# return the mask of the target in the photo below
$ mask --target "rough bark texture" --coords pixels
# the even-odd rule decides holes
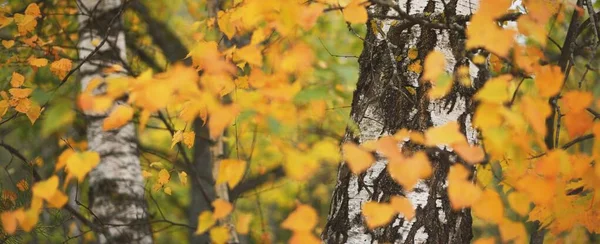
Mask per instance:
[[[89,204],[94,216],[94,220],[97,224],[106,228],[105,235],[98,236],[100,243],[153,243],[148,217],[147,206],[144,196],[144,185],[139,162],[135,127],[131,122],[120,128],[108,131],[102,130],[102,124],[108,113],[85,113],[88,120],[87,134],[89,149],[100,154],[101,160],[97,167],[91,171],[89,178],[90,192]],[[126,67],[126,55],[125,36],[123,32],[121,16],[124,7],[121,0],[79,0],[78,5],[81,13],[79,17],[80,29],[79,56],[86,61],[80,68],[82,90],[85,90],[92,79],[99,78],[104,79],[110,76],[126,75],[122,73],[106,74],[103,70],[116,64]],[[104,92],[106,88],[103,84],[93,91],[96,95]],[[101,43],[96,53],[89,51],[96,49],[94,38]],[[118,99],[115,104],[124,102]]]
[[[464,32],[445,29],[433,29],[406,21],[369,19],[367,26],[368,30],[364,43],[364,48],[359,59],[360,73],[352,104],[351,117],[360,129],[360,134],[347,130],[345,141],[354,141],[360,143],[394,133],[401,128],[423,131],[432,126],[438,126],[457,120],[470,143],[475,143],[477,135],[470,124],[474,104],[471,98],[475,91],[487,78],[487,67],[477,66],[470,62],[464,49]],[[452,211],[446,189],[447,184],[446,177],[450,166],[456,162],[456,157],[444,148],[426,149],[421,146],[406,142],[401,145],[406,153],[417,150],[426,150],[434,169],[433,175],[429,179],[420,181],[413,191],[407,192],[391,178],[386,169],[386,160],[380,157],[372,167],[361,175],[353,175],[345,164],[340,165],[337,185],[333,195],[329,216],[322,238],[328,243],[469,243],[472,237],[470,210]],[[447,97],[439,100],[430,100],[427,95],[431,87],[429,83],[419,82],[419,74],[409,70],[408,66],[417,60],[423,63],[426,55],[433,50],[439,50],[445,54],[447,61],[446,71],[453,72],[457,67],[468,66],[474,87],[464,87],[456,82]],[[441,23],[448,23],[459,15],[470,15],[478,7],[477,0],[401,0],[396,2],[405,13],[437,19]],[[392,195],[407,196],[416,208],[416,217],[410,221],[397,217],[389,225],[371,230],[365,227],[364,219],[361,213],[362,204],[368,201],[387,202]],[[399,15],[394,10],[376,3],[368,8],[372,16]],[[407,58],[409,49],[417,49],[418,56],[414,61]],[[416,93],[409,92],[408,87],[414,87]]]

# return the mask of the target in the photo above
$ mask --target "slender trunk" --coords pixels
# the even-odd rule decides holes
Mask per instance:
[[[96,223],[106,228],[106,235],[99,235],[99,243],[153,243],[148,217],[147,206],[144,197],[144,185],[139,162],[135,127],[133,123],[129,123],[118,129],[107,131],[102,130],[102,124],[108,113],[92,113],[86,112],[88,122],[87,133],[89,149],[100,153],[101,160],[97,167],[91,171],[89,178],[89,204]],[[121,0],[80,0],[78,5],[82,14],[79,17],[80,31],[79,56],[86,61],[80,68],[82,90],[85,89],[92,79],[104,79],[110,76],[127,75],[122,72],[107,74],[103,71],[108,67],[117,64],[125,67],[126,55],[125,35],[123,31],[121,17],[124,7]],[[106,88],[104,84],[95,89],[94,94],[102,94]],[[98,52],[88,57],[98,44],[100,42]],[[116,104],[124,101],[115,101]]]
[[[345,141],[363,142],[392,134],[403,128],[420,131],[457,120],[470,143],[475,143],[477,134],[470,124],[474,105],[471,99],[474,89],[455,84],[447,97],[439,100],[430,100],[427,95],[431,86],[419,82],[419,75],[407,67],[411,64],[419,61],[423,64],[426,54],[435,49],[444,53],[448,62],[446,70],[450,72],[461,66],[468,66],[474,88],[480,87],[488,76],[486,66],[477,67],[468,60],[464,47],[464,32],[445,29],[434,29],[405,21],[399,21],[370,19],[362,53],[359,59],[360,73],[352,104],[351,117],[360,129],[360,136],[347,130]],[[331,208],[322,238],[328,243],[469,243],[472,237],[470,210],[452,211],[446,189],[446,176],[455,159],[451,152],[426,150],[435,171],[429,179],[420,181],[412,191],[406,191],[392,179],[385,169],[387,162],[380,158],[371,168],[361,175],[353,175],[345,164],[340,165],[336,188],[333,195]],[[416,209],[416,217],[410,221],[397,217],[386,226],[370,230],[365,226],[361,211],[362,205],[368,201],[387,202],[392,195],[403,195],[410,199]],[[400,0],[398,4],[403,11],[409,14],[438,18],[441,23],[450,21],[458,15],[470,15],[477,7],[477,0]],[[398,15],[395,11],[376,3],[368,9],[376,15]],[[403,150],[422,150],[416,144],[404,143]],[[410,49],[416,49],[419,55],[413,60],[407,58]]]

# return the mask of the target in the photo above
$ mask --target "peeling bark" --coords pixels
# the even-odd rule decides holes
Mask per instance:
[[[89,149],[98,152],[101,158],[100,162],[97,167],[90,172],[89,179],[89,207],[93,214],[95,223],[106,228],[105,235],[99,235],[99,243],[153,243],[148,219],[147,204],[144,198],[144,185],[138,156],[137,141],[134,123],[129,123],[118,129],[107,131],[102,130],[103,121],[109,113],[96,113],[86,112],[86,117],[88,121],[87,134]],[[124,7],[121,0],[78,0],[79,11],[82,13],[78,18],[80,26],[79,57],[85,61],[80,70],[82,90],[85,90],[90,81],[97,78],[104,79],[109,77],[127,75],[124,71],[108,74],[103,70],[115,64],[126,66],[126,46],[121,17]],[[92,93],[101,94],[105,92],[106,84],[101,84]],[[92,43],[105,40],[98,48]],[[114,105],[124,103],[124,100],[117,100]],[[97,52],[92,51],[97,48]]]
[[[347,130],[344,141],[354,141],[360,143],[394,133],[401,128],[420,131],[457,120],[470,143],[475,143],[477,134],[470,123],[474,106],[471,98],[475,91],[488,77],[486,65],[479,67],[470,62],[464,49],[465,34],[456,30],[435,29],[408,22],[388,20],[369,19],[363,50],[359,59],[360,73],[352,104],[351,118],[359,126],[360,134]],[[469,243],[472,237],[470,210],[452,211],[446,189],[447,185],[446,176],[452,164],[457,163],[455,155],[444,148],[426,149],[419,145],[407,142],[402,144],[403,151],[409,154],[417,150],[425,150],[434,168],[433,174],[429,179],[419,181],[413,191],[406,191],[392,179],[386,169],[387,161],[380,157],[370,169],[360,175],[353,175],[345,164],[340,165],[336,188],[333,194],[328,220],[322,235],[323,240],[328,243]],[[419,82],[420,75],[409,70],[408,66],[417,60],[423,63],[426,55],[434,49],[446,54],[447,64],[446,70],[452,73],[458,66],[469,66],[473,87],[464,87],[456,82],[449,95],[439,100],[429,100],[427,94],[432,85]],[[363,204],[368,201],[386,202],[394,195],[406,196],[416,209],[416,217],[410,221],[397,216],[389,225],[371,230],[367,229],[361,211]],[[394,2],[405,12],[412,15],[418,14],[437,18],[441,24],[460,15],[470,15],[477,7],[477,0],[402,0]],[[373,16],[398,15],[394,10],[375,3],[368,9]],[[407,58],[409,49],[417,49],[418,56],[414,61]],[[408,87],[413,87],[416,92],[409,92]]]

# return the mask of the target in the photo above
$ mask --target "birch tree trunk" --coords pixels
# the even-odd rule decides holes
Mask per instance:
[[[129,123],[118,129],[107,131],[102,130],[103,120],[107,117],[108,113],[85,113],[88,120],[87,134],[89,149],[98,152],[101,158],[100,162],[97,167],[90,172],[89,179],[89,206],[94,216],[94,221],[99,225],[105,227],[105,235],[98,236],[100,243],[153,243],[148,217],[147,206],[144,197],[144,184],[139,163],[136,134],[134,123]],[[116,64],[126,67],[126,48],[121,17],[124,7],[121,0],[78,0],[79,9],[81,14],[78,18],[80,27],[79,57],[85,61],[80,70],[82,88],[84,91],[92,79],[104,79],[110,76],[127,75],[122,72],[107,74],[103,70]],[[106,87],[103,83],[94,90],[94,94],[101,94],[105,91]],[[116,105],[124,101],[115,101]],[[92,52],[97,48],[97,52]]]
[[[403,128],[420,131],[457,120],[470,143],[475,143],[477,134],[470,124],[474,106],[471,97],[488,77],[486,65],[476,66],[470,62],[464,49],[465,32],[443,28],[433,28],[400,18],[401,20],[381,20],[370,17],[364,42],[364,48],[359,58],[360,73],[352,104],[351,117],[360,129],[360,135],[347,130],[345,141],[363,142],[392,134]],[[452,211],[446,189],[446,176],[456,157],[450,152],[444,150],[426,151],[434,169],[430,179],[420,181],[412,191],[408,192],[393,180],[387,171],[385,159],[380,159],[362,175],[353,175],[345,164],[340,165],[336,188],[333,194],[328,221],[321,237],[328,243],[469,243],[472,237],[470,210]],[[398,6],[403,12],[415,17],[426,19],[436,19],[438,23],[457,23],[456,19],[466,19],[478,6],[478,0],[401,0],[397,1],[371,1],[377,3],[369,7],[370,16],[399,15],[392,7]],[[452,72],[458,67],[467,65],[474,87],[464,87],[456,82],[448,96],[439,100],[430,100],[427,95],[431,84],[419,82],[420,74],[409,70],[408,66],[418,60],[423,64],[426,55],[433,50],[438,50],[445,54],[447,61],[446,71]],[[361,211],[363,204],[368,201],[387,202],[392,195],[406,196],[416,209],[416,217],[410,221],[397,217],[386,226],[370,230],[366,227]],[[420,150],[418,146],[410,143],[403,143],[403,150]],[[411,61],[407,56],[410,49],[417,49],[418,57]]]

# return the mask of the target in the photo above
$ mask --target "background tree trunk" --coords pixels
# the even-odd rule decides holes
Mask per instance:
[[[470,62],[464,49],[465,32],[442,28],[434,29],[406,20],[378,20],[370,17],[364,42],[364,48],[359,59],[360,73],[352,104],[351,117],[360,129],[360,136],[347,129],[345,141],[363,142],[392,134],[402,128],[421,131],[457,120],[470,143],[475,143],[477,134],[471,127],[470,122],[474,106],[471,96],[488,76],[486,66],[477,67]],[[431,177],[418,183],[413,191],[407,192],[391,178],[386,169],[386,160],[380,159],[368,170],[359,176],[353,175],[344,163],[339,167],[338,180],[333,196],[327,223],[321,237],[328,243],[369,243],[377,241],[381,243],[469,243],[472,237],[470,210],[452,211],[446,189],[446,176],[455,159],[450,151],[438,150],[426,150],[434,169]],[[371,16],[398,15],[390,6],[399,6],[402,11],[411,15],[438,19],[440,23],[456,23],[456,17],[469,15],[476,11],[478,0],[400,0],[398,4],[391,1],[371,1],[377,3],[368,8]],[[409,70],[408,66],[419,60],[423,65],[426,55],[434,49],[445,54],[448,63],[446,69],[450,73],[458,66],[468,66],[474,87],[464,87],[456,82],[448,96],[439,100],[430,100],[427,95],[431,87],[429,83],[419,83],[420,74]],[[366,227],[361,211],[362,205],[368,201],[387,202],[392,195],[407,196],[416,208],[416,216],[411,222],[397,216],[389,225],[371,230]],[[403,150],[424,150],[419,145],[403,143]],[[414,61],[407,58],[409,49],[416,49],[419,55]]]
[[[89,149],[99,153],[101,158],[100,162],[96,168],[91,171],[89,181],[90,188],[89,195],[90,208],[94,215],[94,221],[98,224],[107,228],[107,236],[101,235],[99,239],[100,243],[153,243],[144,194],[144,185],[139,162],[135,127],[133,123],[129,123],[118,129],[107,131],[102,130],[102,124],[108,113],[85,113],[88,120],[87,134]],[[80,29],[79,56],[85,62],[80,68],[82,90],[85,90],[91,80],[97,78],[105,79],[110,76],[126,75],[125,72],[105,73],[104,69],[116,64],[127,67],[125,36],[123,32],[121,16],[125,7],[120,0],[78,0],[80,13],[79,18]],[[93,93],[98,94],[105,92],[106,86],[101,84]],[[119,103],[124,101],[115,101],[115,105]],[[97,48],[97,52],[91,52]]]

